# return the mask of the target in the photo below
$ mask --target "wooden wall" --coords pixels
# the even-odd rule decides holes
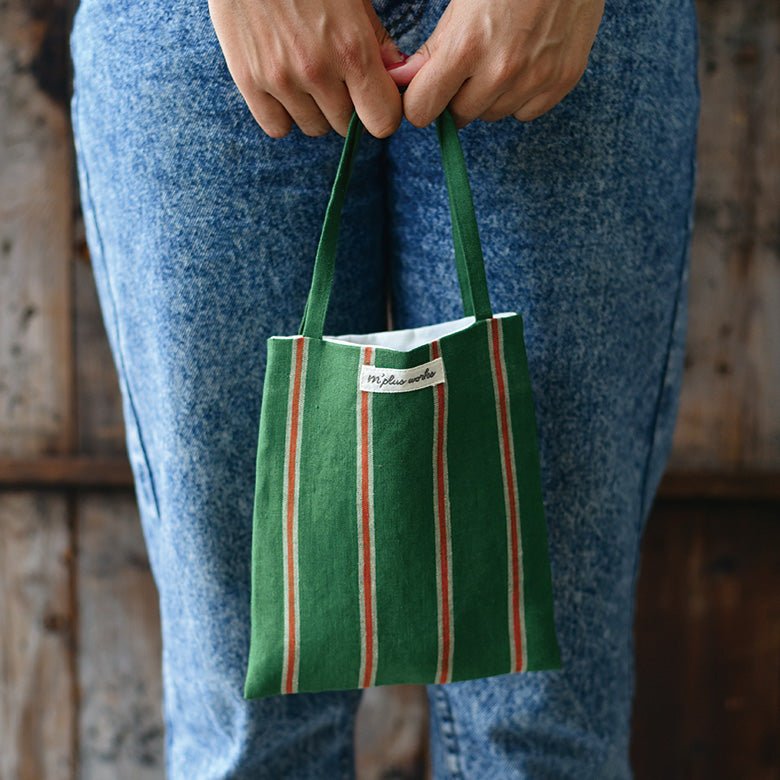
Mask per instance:
[[[686,373],[672,466],[673,470],[704,469],[730,473],[778,471],[780,467],[780,212],[780,5],[770,0],[699,0],[700,48],[699,69],[702,93],[699,163],[690,297],[691,315]]]
[[[0,780],[63,778],[161,778],[163,734],[160,702],[158,614],[127,467],[118,390],[96,300],[79,212],[67,107],[69,95],[67,37],[75,0],[6,1],[0,8],[0,615]],[[780,389],[780,284],[778,70],[780,9],[768,0],[699,0],[703,104],[687,371],[672,466],[649,527],[642,562],[637,623],[638,685],[633,750],[638,777],[776,778],[780,772],[780,602]],[[381,777],[380,767],[395,766],[398,778],[423,776],[425,711],[420,689],[410,687],[367,694],[359,725],[358,763],[361,778]]]

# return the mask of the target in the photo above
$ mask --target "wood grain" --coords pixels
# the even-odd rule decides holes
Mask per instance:
[[[0,777],[4,780],[47,780],[72,778],[76,762],[76,685],[73,664],[73,632],[75,612],[71,589],[71,550],[67,503],[62,496],[19,492],[0,494],[0,667]]]
[[[701,38],[699,70],[703,97],[698,152],[699,170],[692,258],[688,355],[671,469],[777,470],[780,459],[780,120],[780,4],[761,0],[700,0],[698,4]]]
[[[780,774],[780,510],[779,503],[702,502],[695,504],[669,502],[658,505],[646,530],[641,563],[635,631],[638,668],[632,751],[637,780],[654,779],[729,780],[733,778],[776,780]]]
[[[72,154],[70,130],[62,91],[67,86],[59,74],[66,72],[67,49],[62,48],[67,22],[62,3],[31,4],[22,0],[10,0],[0,8],[3,23],[0,27],[0,453],[25,455],[68,451],[74,439],[71,325],[72,301],[70,279],[74,193],[72,183]]]
[[[119,778],[146,780],[162,777],[163,755],[163,732],[161,674],[161,647],[157,593],[150,571],[139,519],[134,502],[129,496],[122,497],[91,494],[80,498],[79,505],[77,572],[79,597],[78,673],[81,692],[79,735],[81,754],[79,777],[83,780],[112,780]]]

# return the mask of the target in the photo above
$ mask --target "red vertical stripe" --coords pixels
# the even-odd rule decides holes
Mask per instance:
[[[503,442],[505,457],[506,478],[509,492],[511,548],[510,553],[511,557],[513,592],[512,610],[513,614],[513,639],[518,665],[522,665],[522,635],[520,619],[520,600],[519,551],[517,505],[514,489],[513,466],[509,439],[510,433],[507,418],[507,396],[500,352],[499,333],[499,325],[497,319],[493,316],[491,323],[493,338],[494,360],[498,383],[501,424],[501,434]]]
[[[374,661],[373,654],[373,605],[371,559],[371,547],[372,543],[370,523],[369,460],[368,432],[369,420],[368,408],[369,398],[369,391],[361,391],[361,474],[362,478],[361,489],[361,516],[363,540],[363,570],[362,574],[364,599],[365,629],[365,645],[366,651],[364,673],[364,677],[361,683],[363,687],[368,687],[371,681]],[[365,350],[364,363],[371,363],[372,347],[368,346]]]
[[[285,684],[285,693],[292,693],[297,649],[296,622],[296,605],[295,590],[296,586],[294,548],[294,521],[296,482],[296,464],[299,417],[299,408],[304,340],[301,338],[296,340],[295,358],[296,362],[292,403],[292,412],[288,459],[287,507],[286,532],[288,554],[287,567],[288,589],[288,663]]]
[[[442,683],[448,681],[451,632],[451,618],[449,607],[450,574],[448,567],[448,544],[444,465],[444,433],[446,421],[445,396],[444,383],[438,383],[435,388],[437,395],[438,405],[436,474],[437,484],[438,514],[438,531],[440,543],[441,587],[441,602],[440,607],[442,618],[442,663],[438,682]],[[432,356],[434,360],[439,357],[439,343],[435,340],[432,344]]]

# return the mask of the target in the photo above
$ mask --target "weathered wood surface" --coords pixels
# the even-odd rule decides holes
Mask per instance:
[[[66,10],[64,4],[9,0],[0,7],[0,455],[20,457],[67,454],[73,449],[75,430],[73,370],[71,269],[72,231],[75,195],[72,184],[72,150],[66,106],[67,85]],[[76,612],[73,567],[73,505],[64,495],[5,491],[0,496],[0,777],[4,780],[42,780],[74,778],[78,756],[74,629]]]
[[[79,777],[83,780],[113,780],[117,778],[148,780],[161,777],[164,744],[160,669],[161,649],[157,592],[149,570],[146,551],[133,497],[91,494],[79,501],[77,568],[79,600],[78,651],[77,662],[81,694],[79,725],[80,764]]]
[[[638,673],[632,751],[637,780],[679,779],[704,780],[776,780],[780,775],[780,521],[779,504],[702,503],[697,506],[669,502],[657,507],[646,531],[638,587],[636,635]]]
[[[0,683],[0,779],[5,780],[65,780],[73,777],[76,757],[76,690],[73,637],[75,610],[73,601],[71,551],[67,502],[62,496],[7,492],[0,494]]]
[[[64,102],[66,20],[61,2],[31,4],[22,0],[9,0],[0,7],[0,453],[24,455],[68,450],[74,434],[71,320],[71,263],[74,202],[71,137]]]
[[[691,275],[689,347],[672,469],[713,468],[728,471],[777,468],[780,463],[780,4],[763,0],[700,0],[698,4],[701,34],[700,63],[702,106],[699,146],[699,177]]]

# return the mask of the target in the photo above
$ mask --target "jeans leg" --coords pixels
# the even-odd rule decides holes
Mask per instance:
[[[75,80],[72,107],[79,179],[89,247],[103,315],[119,377],[125,412],[128,446],[152,572],[159,591],[162,631],[166,770],[169,778],[349,778],[353,776],[352,729],[360,691],[301,694],[248,701],[241,696],[249,645],[250,553],[256,442],[267,337],[296,333],[303,312],[325,208],[344,140],[336,133],[310,139],[296,128],[284,139],[271,139],[258,128],[231,79],[208,16],[207,4],[165,0],[83,0],[74,20],[71,41]],[[367,135],[362,140],[342,221],[340,251],[326,333],[377,331],[385,326],[383,223],[385,205],[380,141]]]
[[[497,123],[474,122],[459,132],[470,175],[494,312],[521,311],[525,316],[528,354],[537,410],[557,626],[564,668],[429,686],[434,777],[485,780],[489,778],[606,780],[630,778],[629,745],[634,678],[633,629],[635,588],[640,546],[648,510],[669,452],[682,371],[699,100],[697,24],[693,0],[610,0],[582,82],[549,112],[526,124],[509,117]],[[434,127],[418,130],[405,122],[388,144],[391,285],[394,327],[411,327],[462,316],[443,173]],[[420,37],[432,31],[445,0],[432,0]]]

